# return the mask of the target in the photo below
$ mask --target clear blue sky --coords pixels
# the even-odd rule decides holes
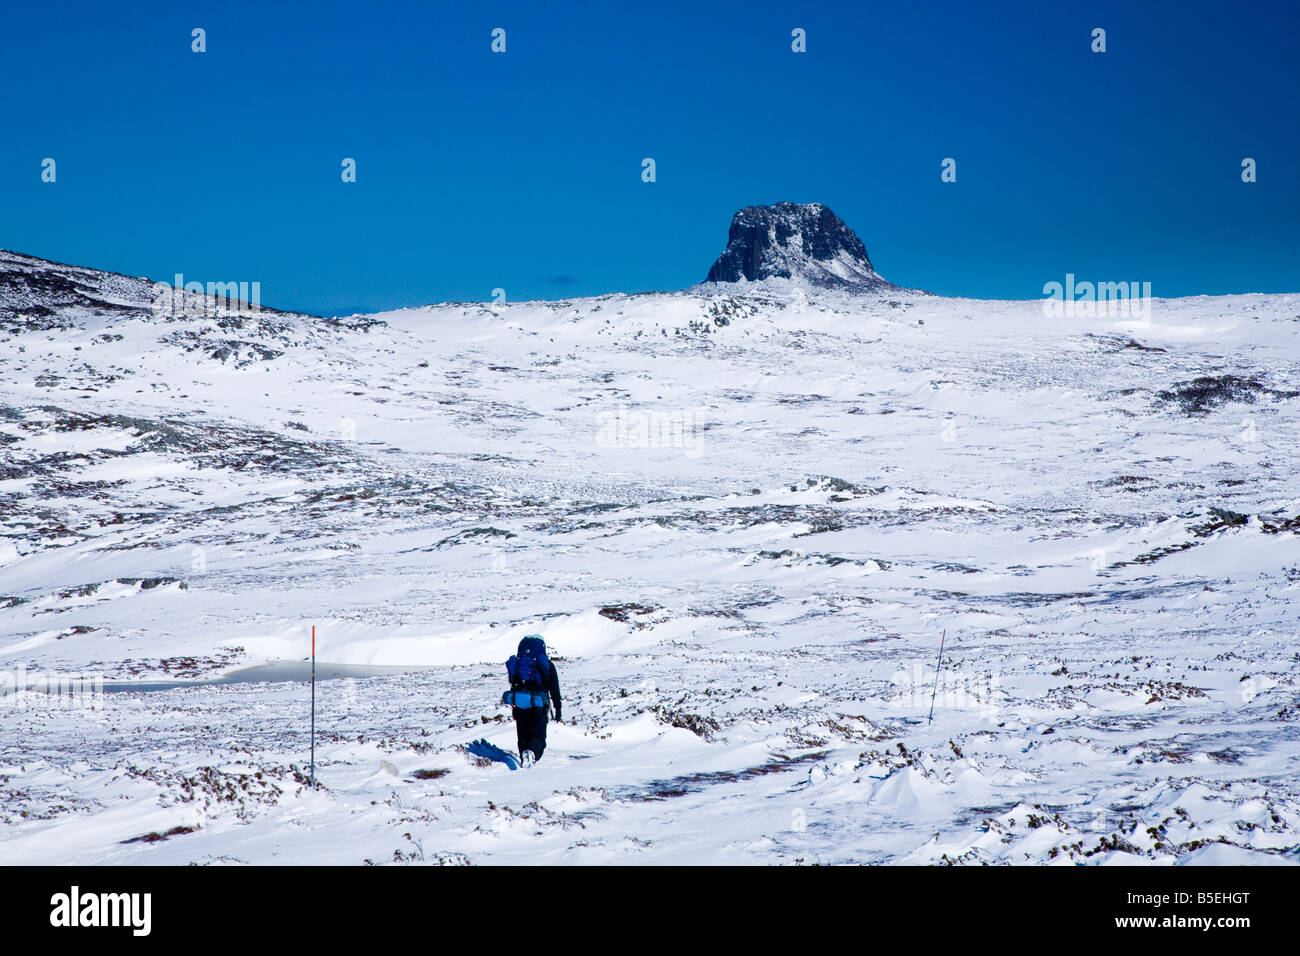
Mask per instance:
[[[704,278],[737,207],[787,200],[825,202],[861,235],[879,272],[896,283],[974,297],[1038,297],[1050,279],[1150,280],[1155,295],[1300,290],[1300,2],[798,2],[504,3],[370,2],[222,3],[7,3],[0,35],[0,80],[5,91],[0,153],[0,248],[165,280],[261,281],[263,304],[330,314],[451,300],[487,300],[498,286],[513,300],[685,287]],[[1258,160],[1258,183],[1242,184],[1239,165],[1244,156]],[[190,30],[205,27],[209,52],[191,53]],[[340,182],[342,158],[358,160],[358,183]],[[940,182],[942,158],[957,158],[957,184]],[[489,52],[492,28],[507,29],[507,53]],[[792,28],[806,28],[808,53],[790,52]],[[1089,51],[1094,26],[1107,29],[1107,53]],[[42,158],[56,158],[57,183],[40,182]],[[641,182],[641,159],[656,158],[658,182]]]

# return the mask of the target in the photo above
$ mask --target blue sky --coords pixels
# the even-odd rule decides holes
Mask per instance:
[[[311,3],[8,4],[0,37],[0,78],[7,93],[0,151],[0,248],[160,279],[262,282],[262,303],[333,315],[450,300],[488,300],[497,286],[512,300],[684,287],[702,279],[724,244],[731,214],[742,205],[824,201],[861,235],[879,272],[895,282],[958,296],[1036,298],[1049,280],[1151,281],[1154,295],[1300,290],[1300,3],[765,3],[394,3]],[[191,28],[207,29],[207,53],[190,52]],[[1092,28],[1107,29],[1107,53],[1090,52]],[[957,183],[940,182],[942,158],[957,159]],[[358,182],[341,182],[342,158],[357,159]],[[506,29],[507,53],[490,52],[492,28]],[[57,183],[41,183],[42,158],[57,160]],[[1242,158],[1258,161],[1258,182],[1241,182]],[[792,28],[807,30],[807,53],[790,51]],[[657,183],[641,182],[642,158],[656,159]]]

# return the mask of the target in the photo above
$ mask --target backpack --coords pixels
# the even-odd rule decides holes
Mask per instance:
[[[541,637],[536,635],[529,635],[522,639],[518,647],[517,654],[510,657],[506,663],[507,672],[512,684],[518,683],[527,687],[545,688],[548,684],[551,666],[546,654],[545,645]]]

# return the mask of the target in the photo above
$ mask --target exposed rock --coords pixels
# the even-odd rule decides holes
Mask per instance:
[[[761,281],[771,279],[801,280],[814,286],[866,291],[893,287],[875,272],[864,245],[857,235],[827,207],[819,203],[805,204],[783,202],[772,206],[751,206],[739,210],[732,219],[727,247],[710,269],[705,282]]]

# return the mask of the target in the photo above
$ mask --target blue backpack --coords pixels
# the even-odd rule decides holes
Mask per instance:
[[[544,690],[548,685],[551,665],[546,655],[545,644],[540,636],[530,635],[521,640],[516,655],[512,655],[506,663],[507,672],[511,682],[523,685],[524,691],[508,691],[503,698],[505,702],[517,707],[543,707],[547,704]],[[543,692],[534,694],[534,690]]]

